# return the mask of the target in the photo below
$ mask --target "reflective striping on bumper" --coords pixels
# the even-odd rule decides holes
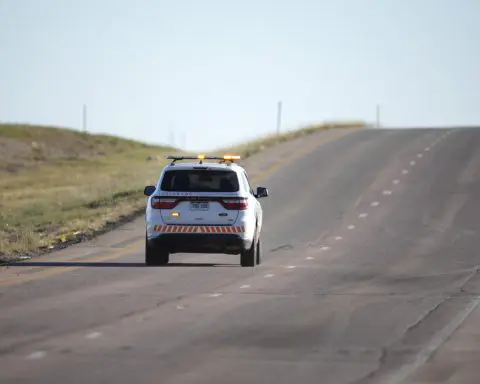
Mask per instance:
[[[170,233],[241,233],[245,232],[245,228],[242,226],[207,226],[169,225],[155,225],[153,228],[155,232]]]

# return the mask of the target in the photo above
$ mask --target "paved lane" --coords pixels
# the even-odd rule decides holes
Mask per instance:
[[[88,245],[84,245],[20,266],[12,266],[0,272],[0,382],[54,382],[223,383],[360,383],[441,382],[461,373],[467,379],[475,364],[463,365],[453,358],[448,342],[465,343],[454,338],[458,325],[474,332],[469,316],[476,316],[478,283],[477,279],[480,205],[477,201],[480,175],[480,130],[369,130],[343,134],[322,133],[293,143],[274,153],[283,164],[282,172],[262,169],[251,159],[247,166],[259,183],[270,188],[271,197],[265,201],[264,263],[255,269],[239,268],[237,259],[224,255],[177,255],[173,267],[143,268],[143,236],[141,219]],[[256,158],[268,162],[268,150]],[[447,361],[449,370],[440,369]],[[437,364],[435,351],[441,352]]]

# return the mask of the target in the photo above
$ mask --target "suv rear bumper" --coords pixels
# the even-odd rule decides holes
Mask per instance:
[[[149,246],[154,250],[156,249],[166,251],[170,253],[213,253],[238,254],[245,250],[250,249],[253,241],[246,239],[236,234],[200,234],[178,233],[167,233],[147,240]]]

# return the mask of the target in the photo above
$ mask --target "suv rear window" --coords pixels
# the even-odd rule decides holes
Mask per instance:
[[[161,189],[165,191],[194,192],[237,192],[239,189],[239,182],[236,173],[232,171],[212,170],[202,170],[189,169],[185,170],[174,170],[166,171],[162,180]]]

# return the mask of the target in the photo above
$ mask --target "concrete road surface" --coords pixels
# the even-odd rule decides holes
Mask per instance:
[[[222,384],[253,383],[298,384],[389,383],[479,383],[480,377],[477,367],[480,362],[480,281],[478,274],[480,262],[480,129],[369,130],[319,133],[259,154],[246,163],[257,184],[269,187],[271,196],[264,203],[263,264],[254,268],[240,268],[238,257],[223,255],[176,255],[168,267],[148,268],[143,265],[144,232],[142,218],[96,240],[27,262],[0,269],[0,383],[171,383]]]

